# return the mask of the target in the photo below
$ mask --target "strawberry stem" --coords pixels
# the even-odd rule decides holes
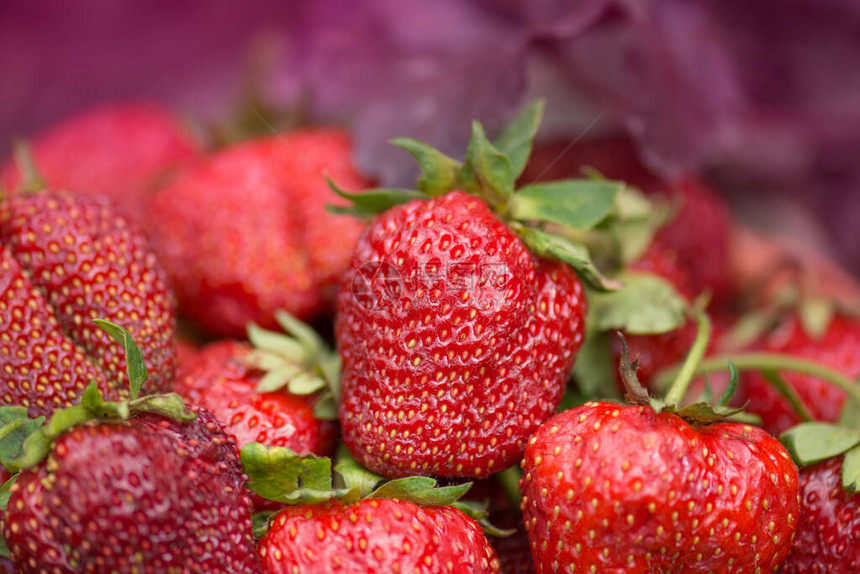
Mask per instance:
[[[762,376],[790,403],[802,421],[806,422],[810,422],[814,420],[803,401],[797,394],[792,386],[779,375],[775,370],[769,369],[763,369],[761,372]]]
[[[845,391],[853,400],[860,404],[860,385],[845,375],[828,367],[822,363],[787,354],[762,352],[750,352],[724,357],[715,357],[702,361],[695,369],[694,375],[703,375],[726,370],[726,360],[731,360],[740,371],[758,370],[769,370],[779,372],[791,372],[810,375],[830,383]],[[671,371],[660,377],[668,380],[673,376]]]
[[[666,404],[672,406],[679,406],[694,376],[699,373],[711,334],[711,323],[706,313],[699,308],[695,312],[695,318],[697,325],[697,333],[696,338],[683,364],[675,377],[671,387],[665,397]],[[726,365],[721,365],[724,369]]]

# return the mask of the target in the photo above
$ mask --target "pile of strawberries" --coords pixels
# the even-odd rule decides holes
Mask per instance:
[[[19,147],[0,172],[0,444],[3,572],[142,572],[645,573],[860,573],[860,315],[852,289],[837,292],[821,264],[786,254],[750,268],[758,244],[735,222],[719,194],[691,177],[664,181],[642,167],[626,140],[534,144],[543,104],[535,101],[491,138],[476,121],[463,158],[452,158],[414,139],[396,139],[391,152],[413,154],[421,171],[415,189],[381,189],[353,163],[350,135],[339,128],[311,127],[214,146],[205,144],[169,112],[149,104],[113,104],[70,118]]]

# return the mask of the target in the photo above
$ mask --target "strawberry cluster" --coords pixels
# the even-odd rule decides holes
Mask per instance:
[[[755,256],[718,193],[690,177],[663,181],[638,163],[624,140],[534,145],[544,105],[529,104],[492,139],[478,121],[461,160],[409,138],[392,141],[416,159],[422,172],[414,190],[378,188],[354,166],[348,132],[320,126],[229,142],[202,142],[166,111],[139,103],[104,107],[67,120],[17,150],[0,174],[0,454],[1,572],[433,573],[676,572],[859,572],[860,566],[860,321],[852,292],[838,296],[816,286],[828,282],[813,262],[787,259],[752,271],[739,262]]]

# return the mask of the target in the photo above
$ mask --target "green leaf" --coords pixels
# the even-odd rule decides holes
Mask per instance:
[[[670,282],[654,274],[629,271],[619,276],[624,286],[619,290],[609,293],[593,293],[589,299],[590,312],[589,316],[592,320],[592,328],[604,331],[621,330],[629,334],[652,334],[668,332],[678,328],[685,322],[688,304]]]
[[[422,176],[418,182],[418,190],[432,197],[443,195],[457,188],[457,176],[463,164],[422,142],[409,138],[396,138],[391,140],[392,144],[409,152],[418,162],[422,172]]]
[[[12,475],[9,479],[6,480],[0,488],[0,512],[6,512],[8,506],[8,502],[10,497],[10,490],[12,486],[17,480],[19,475],[17,473]]]
[[[733,416],[743,412],[743,407],[729,407],[713,405],[705,402],[698,402],[674,410],[675,414],[690,422],[695,422],[704,424],[727,419]]]
[[[860,431],[860,405],[849,395],[844,403],[839,420],[839,425],[845,427]]]
[[[331,179],[327,179],[330,188],[339,195],[351,201],[351,206],[339,206],[331,205],[327,206],[328,211],[338,214],[349,214],[361,217],[370,217],[386,211],[395,206],[417,199],[429,199],[428,195],[415,190],[403,189],[374,189],[357,193],[350,193],[339,188]]]
[[[127,401],[117,402],[105,402],[96,384],[91,382],[87,387],[81,397],[79,404],[89,410],[93,418],[114,418],[127,419],[129,416],[129,404]]]
[[[526,186],[517,191],[510,200],[508,213],[512,218],[522,221],[537,221],[557,223],[575,229],[584,230],[592,228],[606,218],[613,208],[616,196],[623,184],[609,181],[589,180],[562,180],[545,183],[538,183]]]
[[[20,173],[20,182],[18,191],[22,193],[28,193],[38,191],[46,188],[46,184],[44,179],[37,168],[30,145],[23,141],[15,141],[13,152],[16,166]]]
[[[511,227],[533,253],[541,257],[559,260],[571,266],[577,273],[581,279],[594,289],[600,291],[612,291],[621,288],[620,282],[605,277],[594,264],[586,247],[582,245],[571,241],[559,235],[547,233],[518,224],[512,222]]]
[[[318,420],[327,421],[338,421],[338,407],[333,394],[329,391],[325,391],[316,398],[314,403],[313,412],[314,417]]]
[[[841,477],[844,490],[851,493],[855,493],[860,492],[860,447],[855,447],[846,453],[842,462],[842,470]]]
[[[603,332],[596,332],[589,328],[587,331],[585,340],[576,357],[573,372],[577,387],[586,399],[621,398],[616,382],[616,374],[618,367],[611,349],[610,334]],[[585,323],[590,326],[590,320]]]
[[[622,186],[617,195],[611,214],[599,227],[605,231],[614,239],[618,246],[618,252],[621,262],[628,263],[639,259],[647,249],[659,229],[672,217],[672,207],[668,202],[655,200],[647,197],[639,190],[629,186]]]
[[[503,129],[495,141],[495,147],[509,159],[514,180],[518,178],[522,173],[532,152],[533,141],[540,125],[545,105],[545,99],[536,99],[525,106]]]
[[[168,394],[151,395],[147,395],[129,403],[129,408],[132,413],[136,413],[147,412],[157,414],[184,424],[194,421],[197,417],[196,413],[188,409],[182,396],[176,393],[166,393]]]
[[[240,455],[244,470],[249,477],[248,486],[256,493],[264,498],[289,504],[308,503],[318,502],[336,497],[339,493],[332,489],[331,464],[330,459],[309,454],[301,456],[288,448],[264,445],[252,441],[242,447]]]
[[[422,506],[442,506],[449,505],[461,498],[471,487],[473,483],[464,483],[459,485],[444,487],[436,487],[436,479],[417,476],[398,479],[384,483],[371,493],[368,498],[405,500]]]
[[[271,525],[270,520],[278,511],[267,510],[256,512],[252,515],[252,528],[253,536],[255,541],[260,539],[268,533]]]
[[[491,206],[495,206],[507,202],[514,190],[515,180],[510,160],[498,150],[492,144],[487,138],[482,125],[476,121],[472,123],[472,137],[467,150],[466,161],[458,176],[460,182],[466,191],[481,198]]]
[[[477,522],[482,528],[487,535],[497,537],[507,537],[515,533],[516,529],[500,529],[488,521],[488,503],[468,500],[466,501],[457,501],[449,504]]]
[[[787,448],[798,465],[805,466],[842,454],[860,444],[860,432],[828,423],[810,422],[799,424],[780,435],[780,440]]]
[[[337,460],[334,468],[340,477],[344,487],[350,492],[350,496],[344,499],[344,502],[348,504],[360,499],[366,497],[370,494],[383,478],[362,466],[354,459],[345,445],[342,443],[338,449]]]
[[[27,417],[27,409],[23,407],[0,407],[0,430],[0,464],[12,472],[17,463],[24,455],[25,443],[28,437],[39,429],[45,420],[44,416],[33,419]]]
[[[129,397],[133,400],[139,397],[143,385],[147,379],[148,375],[143,355],[130,334],[124,327],[103,319],[94,319],[95,323],[110,336],[122,346],[125,354],[128,378],[130,383]]]
[[[249,323],[246,329],[248,339],[255,348],[262,351],[274,354],[282,358],[282,360],[290,360],[298,364],[303,363],[308,357],[309,351],[301,342],[282,333],[269,330],[263,328],[254,323]]]
[[[56,438],[66,431],[93,418],[92,411],[81,405],[74,405],[54,412],[50,421],[27,436],[23,444],[23,451],[20,455],[11,457],[3,462],[3,466],[13,472],[22,470],[36,465],[47,457],[53,442]]]

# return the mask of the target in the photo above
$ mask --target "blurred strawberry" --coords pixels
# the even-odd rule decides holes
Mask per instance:
[[[369,183],[353,166],[349,134],[333,129],[306,129],[275,137],[250,140],[225,148],[204,160],[154,196],[151,205],[149,229],[156,249],[177,291],[181,314],[198,323],[209,335],[240,337],[252,320],[265,327],[274,325],[274,310],[282,308],[305,320],[331,311],[337,283],[345,270],[363,224],[355,220],[327,213],[326,204],[342,202],[327,186],[326,175],[348,190],[364,189]]]
[[[114,203],[119,212],[137,222],[141,221],[147,194],[200,152],[200,147],[187,128],[169,111],[151,102],[129,102],[103,105],[66,118],[30,140],[29,144],[35,168],[48,187],[94,196],[104,196]],[[0,173],[0,183],[5,190],[13,191],[22,183],[21,172],[15,161],[9,159]]]

